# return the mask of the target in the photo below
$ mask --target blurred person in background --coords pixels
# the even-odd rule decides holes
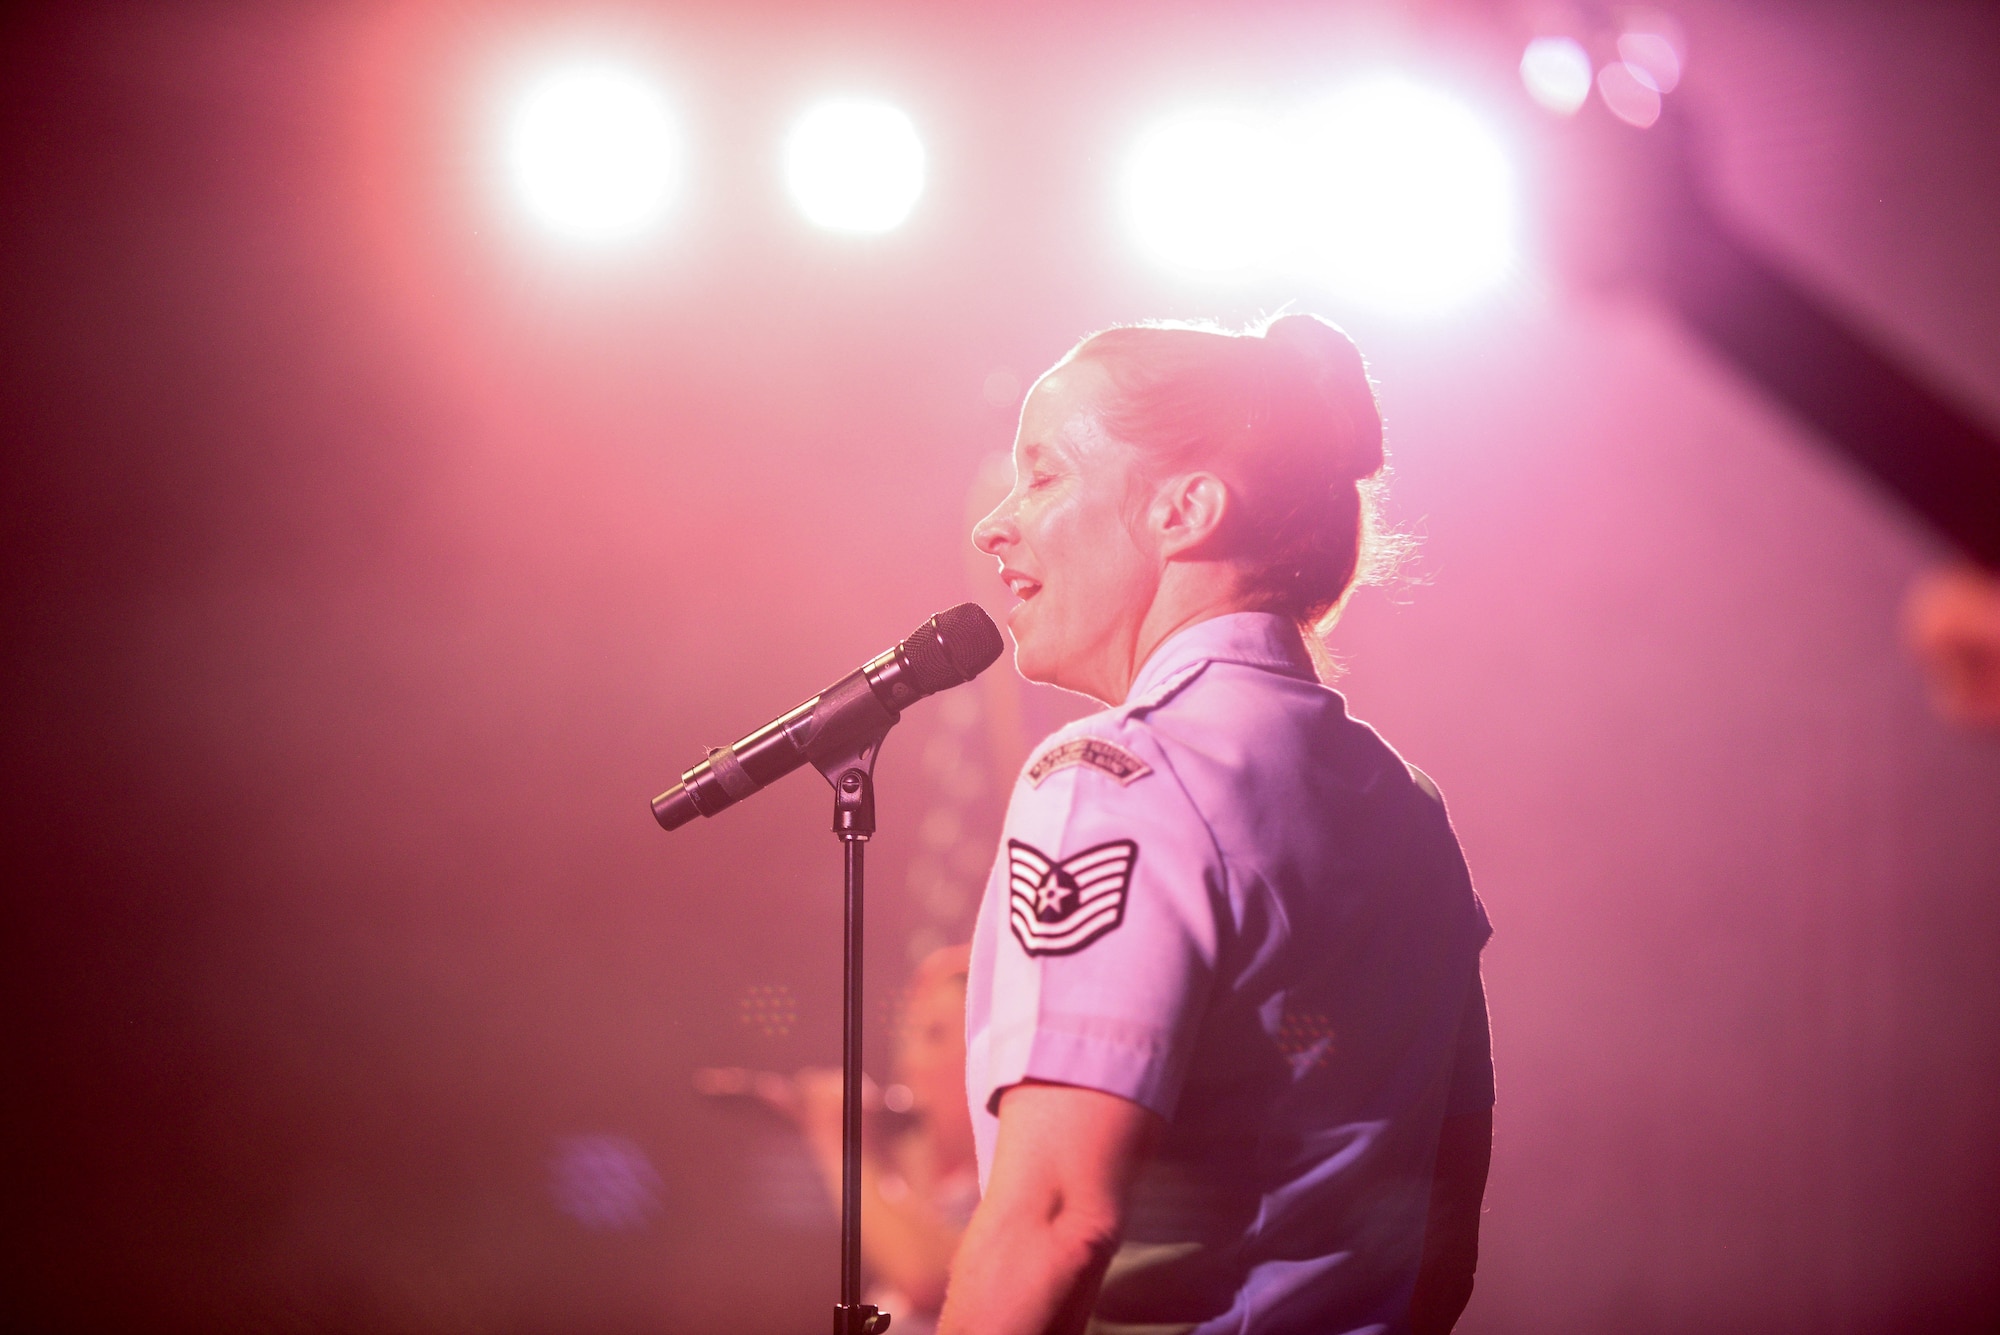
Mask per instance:
[[[865,1301],[893,1314],[896,1331],[929,1335],[943,1302],[950,1263],[978,1199],[973,1137],[965,1097],[965,999],[969,946],[959,945],[936,950],[920,963],[906,988],[896,1033],[891,1083],[883,1090],[869,1082],[864,1086],[865,1134],[861,1174],[862,1258],[871,1289]],[[794,1122],[808,1143],[832,1199],[839,1200],[842,1172],[842,1078],[839,1069],[808,1068],[789,1075],[713,1067],[695,1073],[696,1089],[711,1096],[753,1095]]]
[[[1913,587],[1906,604],[1907,638],[1928,676],[1936,709],[1948,720],[1967,726],[2000,731],[2000,578],[1968,564],[1930,572]]]
[[[947,1335],[1320,1335],[1449,1331],[1470,1296],[1491,1136],[1493,1076],[1478,956],[1490,932],[1438,792],[1324,685],[1322,634],[1379,552],[1369,505],[1384,459],[1381,419],[1360,353],[1342,331],[1309,315],[1286,315],[1250,335],[1190,326],[1121,327],[1089,337],[1038,382],[1022,408],[1011,492],[972,533],[1018,601],[1009,616],[1021,676],[1092,697],[1106,708],[1059,730],[1031,755],[1012,791],[1002,843],[975,929],[968,992],[968,1085],[984,1195],[960,1250],[940,1328]]]

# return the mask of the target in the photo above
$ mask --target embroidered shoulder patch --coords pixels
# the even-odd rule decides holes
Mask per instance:
[[[1120,925],[1138,849],[1134,840],[1120,840],[1098,845],[1058,861],[1023,841],[1008,840],[1010,880],[1009,917],[1012,933],[1029,956],[1074,954]]]
[[[1032,786],[1037,786],[1051,774],[1061,769],[1074,766],[1085,766],[1098,770],[1127,785],[1150,773],[1150,767],[1130,752],[1115,744],[1099,738],[1085,737],[1065,742],[1044,753],[1025,772]]]

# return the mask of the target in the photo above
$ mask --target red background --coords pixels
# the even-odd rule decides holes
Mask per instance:
[[[945,604],[999,594],[965,560],[967,492],[1012,425],[983,389],[997,368],[1024,382],[1092,327],[1155,315],[1248,319],[1289,301],[1345,322],[1374,361],[1395,450],[1394,516],[1425,539],[1411,584],[1362,594],[1336,637],[1353,705],[1444,786],[1498,932],[1487,958],[1502,1091],[1484,1261],[1466,1332],[1976,1331],[2000,1315],[2000,747],[1934,723],[1896,637],[1901,591],[1937,552],[1746,384],[1641,300],[1563,298],[1532,268],[1508,294],[1449,321],[1397,322],[1292,286],[1181,286],[1132,255],[1107,202],[1119,153],[1149,116],[1201,95],[1308,88],[1386,57],[1462,71],[1497,9],[1215,5],[985,8],[886,4],[811,8],[63,6],[0,18],[0,408],[5,409],[3,858],[9,894],[5,1325],[42,1329],[816,1331],[834,1294],[833,1219],[796,1150],[770,1124],[688,1092],[694,1066],[836,1060],[837,857],[819,781],[803,775],[726,817],[665,837],[643,804],[697,756],[833,679]],[[1979,5],[1688,4],[1689,76],[1671,100],[1700,117],[1723,210],[1791,268],[1988,416],[2000,421],[2000,19]],[[509,88],[539,61],[605,40],[662,75],[697,150],[685,203],[659,234],[621,252],[575,253],[536,235],[495,185],[491,150]],[[928,139],[931,185],[904,231],[860,241],[810,233],[771,181],[772,144],[804,99],[854,86],[900,99]],[[917,868],[943,700],[889,742],[874,863],[875,1037],[914,948],[968,920]],[[592,1232],[551,1200],[548,1161],[565,1136],[626,1137],[663,1179],[644,1227]],[[1045,726],[1070,705],[991,685],[978,708]],[[778,1036],[741,1022],[753,987],[794,996],[798,1023]],[[1027,734],[995,725],[971,763],[1004,772]],[[991,841],[991,785],[960,838]]]

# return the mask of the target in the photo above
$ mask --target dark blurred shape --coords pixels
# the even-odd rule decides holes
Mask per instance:
[[[1700,185],[1686,128],[1671,117],[1643,136],[1585,107],[1583,114],[1554,126],[1559,178],[1548,182],[1554,202],[1554,253],[1571,275],[1587,283],[1635,282],[1674,311],[1708,346],[1815,429],[1837,453],[1965,553],[1990,569],[2000,569],[2000,443],[1993,431],[1885,349],[1881,342],[1781,270],[1712,209]],[[1639,87],[1639,75],[1621,64],[1600,70],[1600,92],[1617,117],[1643,129],[1653,121],[1613,93]],[[1659,94],[1648,85],[1649,105],[1658,115]]]
[[[1899,364],[1874,340],[1731,233],[1690,194],[1671,268],[1658,275],[1658,293],[1709,345],[1822,434],[1839,453],[1946,538],[1990,569],[2000,569],[2000,439],[1921,376]]]

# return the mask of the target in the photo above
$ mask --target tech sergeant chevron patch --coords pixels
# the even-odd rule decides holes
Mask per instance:
[[[1058,861],[1031,845],[1011,838],[1008,843],[1010,876],[1009,921],[1015,938],[1030,957],[1074,954],[1120,925],[1138,849],[1130,839],[1101,844]]]

